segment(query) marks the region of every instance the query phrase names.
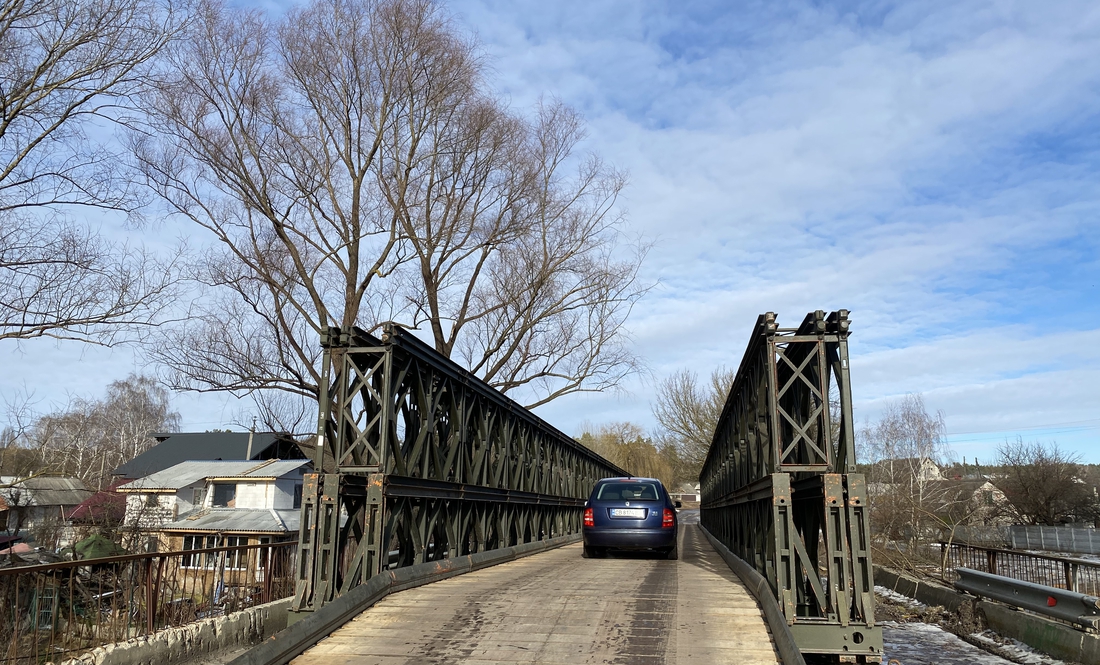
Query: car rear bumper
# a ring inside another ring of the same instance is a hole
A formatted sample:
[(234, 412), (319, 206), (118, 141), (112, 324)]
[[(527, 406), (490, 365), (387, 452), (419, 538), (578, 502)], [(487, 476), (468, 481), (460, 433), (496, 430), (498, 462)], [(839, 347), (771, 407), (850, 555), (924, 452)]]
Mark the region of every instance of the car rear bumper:
[(620, 549), (668, 549), (676, 544), (676, 528), (663, 528), (659, 530), (603, 529), (587, 528), (583, 530), (584, 545), (591, 547), (604, 547)]

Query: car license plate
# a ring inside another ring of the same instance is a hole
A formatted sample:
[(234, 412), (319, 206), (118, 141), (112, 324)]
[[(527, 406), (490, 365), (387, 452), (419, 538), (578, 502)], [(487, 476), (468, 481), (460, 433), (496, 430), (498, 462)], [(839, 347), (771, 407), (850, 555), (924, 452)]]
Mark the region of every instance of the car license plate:
[(612, 508), (609, 515), (613, 518), (624, 518), (645, 519), (645, 508)]

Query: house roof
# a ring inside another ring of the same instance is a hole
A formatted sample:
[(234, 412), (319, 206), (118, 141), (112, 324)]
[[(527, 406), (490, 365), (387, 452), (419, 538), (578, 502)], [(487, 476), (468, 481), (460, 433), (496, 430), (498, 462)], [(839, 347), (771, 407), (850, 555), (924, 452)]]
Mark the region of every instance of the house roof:
[(231, 509), (209, 508), (191, 512), (175, 521), (159, 527), (162, 531), (185, 532), (264, 533), (280, 534), (298, 532), (300, 523), (301, 510), (250, 509)]
[(277, 478), (292, 472), (311, 462), (300, 458), (298, 460), (269, 460), (265, 461), (247, 460), (192, 460), (179, 463), (164, 470), (133, 481), (119, 488), (120, 492), (155, 491), (159, 490), (166, 491), (177, 490), (210, 478), (247, 479)]
[(77, 506), (67, 515), (67, 519), (79, 523), (107, 524), (121, 522), (125, 514), (126, 506), (126, 500), (125, 496), (117, 492), (117, 486), (112, 486), (109, 490), (97, 492)]
[(8, 477), (0, 478), (1, 483), (9, 486), (0, 489), (6, 503), (10, 506), (18, 505), (29, 506), (77, 506), (94, 494), (77, 478), (49, 476), (37, 476), (24, 479), (20, 479)]
[(251, 461), (252, 466), (242, 473), (235, 473), (221, 474), (208, 476), (209, 478), (228, 479), (251, 479), (278, 478), (293, 472), (302, 467), (310, 464), (310, 460), (300, 459), (291, 460), (269, 460), (258, 463)]
[(986, 489), (987, 484), (990, 489), (996, 488), (988, 479), (953, 479), (951, 480), (937, 480), (927, 481), (926, 486), (930, 492), (957, 500), (966, 499), (973, 496), (976, 492)]
[[(159, 442), (148, 450), (116, 468), (113, 475), (134, 479), (148, 476), (188, 460), (256, 460), (277, 458), (292, 459), (304, 457), (294, 440), (287, 433), (261, 432), (207, 432), (203, 433), (172, 433), (152, 434)], [(250, 435), (252, 439), (251, 455), (248, 454)]]

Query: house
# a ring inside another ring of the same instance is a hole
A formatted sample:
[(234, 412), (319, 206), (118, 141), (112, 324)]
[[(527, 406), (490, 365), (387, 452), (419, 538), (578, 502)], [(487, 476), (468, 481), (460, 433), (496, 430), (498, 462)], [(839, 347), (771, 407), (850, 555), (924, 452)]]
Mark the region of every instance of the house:
[(0, 494), (8, 507), (6, 521), (4, 525), (7, 535), (29, 535), (35, 542), (37, 546), (52, 550), (71, 544), (72, 538), (71, 527), (67, 518), (69, 513), (93, 494), (80, 479), (54, 476), (33, 476), (28, 478), (0, 477)]
[(95, 493), (68, 513), (67, 518), (75, 531), (86, 537), (96, 533), (117, 531), (125, 515), (126, 503), (126, 497), (117, 491), (119, 486), (130, 481), (122, 480), (114, 483), (105, 490)]
[(276, 460), (242, 460), (186, 461), (119, 487), (118, 491), (127, 497), (123, 528), (149, 535), (146, 547), (174, 551), (230, 545), (260, 544), (298, 538), (303, 476), (313, 467), (307, 459)]
[(928, 481), (927, 490), (934, 502), (935, 511), (947, 524), (972, 526), (981, 525), (1005, 525), (1013, 523), (1008, 509), (1009, 501), (1003, 491), (987, 478)]
[(151, 434), (159, 442), (148, 450), (116, 468), (112, 473), (118, 479), (135, 479), (147, 477), (183, 462), (193, 460), (238, 460), (303, 459), (304, 455), (290, 434), (271, 432), (206, 432), (202, 433), (165, 433)]
[(670, 496), (673, 501), (680, 501), (684, 503), (696, 503), (701, 500), (700, 489), (700, 485), (697, 483), (693, 485), (684, 483), (676, 492), (670, 492)]
[(866, 470), (868, 482), (877, 483), (891, 483), (908, 482), (912, 480), (920, 482), (944, 480), (944, 476), (938, 464), (928, 457), (912, 457), (906, 458), (885, 459), (872, 464)]

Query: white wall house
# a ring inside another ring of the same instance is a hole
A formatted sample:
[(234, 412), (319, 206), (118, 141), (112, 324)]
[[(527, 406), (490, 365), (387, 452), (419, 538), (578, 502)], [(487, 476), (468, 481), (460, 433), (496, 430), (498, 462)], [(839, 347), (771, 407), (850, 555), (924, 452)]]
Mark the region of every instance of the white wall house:
[(159, 533), (159, 545), (173, 550), (267, 542), (297, 537), (304, 474), (312, 469), (309, 460), (218, 460), (183, 462), (120, 487), (119, 491), (127, 495), (126, 515), (123, 522), (124, 527)]

